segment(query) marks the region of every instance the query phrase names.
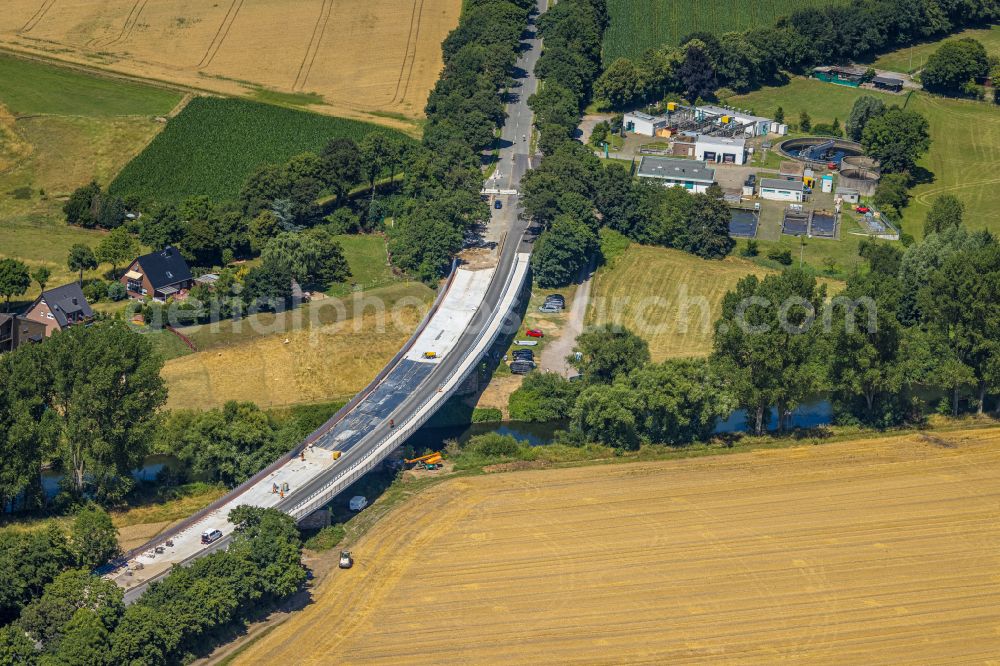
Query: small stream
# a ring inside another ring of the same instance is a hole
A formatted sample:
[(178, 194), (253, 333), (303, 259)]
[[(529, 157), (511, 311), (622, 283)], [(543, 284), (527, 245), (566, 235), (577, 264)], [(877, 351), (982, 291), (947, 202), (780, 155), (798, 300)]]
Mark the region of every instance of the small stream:
[[(146, 458), (142, 467), (132, 472), (132, 477), (137, 481), (152, 481), (156, 479), (158, 473), (166, 467), (174, 467), (179, 463), (174, 456), (157, 454)], [(55, 497), (60, 492), (59, 484), (65, 476), (64, 471), (44, 470), (41, 476), (41, 483), (45, 498), (49, 500)]]

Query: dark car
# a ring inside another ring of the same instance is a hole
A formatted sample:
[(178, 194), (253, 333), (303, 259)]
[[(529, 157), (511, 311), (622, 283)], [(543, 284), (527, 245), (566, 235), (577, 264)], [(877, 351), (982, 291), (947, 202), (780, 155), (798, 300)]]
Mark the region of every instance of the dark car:
[(532, 350), (514, 350), (512, 353), (514, 360), (523, 360), (534, 361), (534, 356)]
[(526, 374), (535, 369), (535, 365), (532, 361), (516, 360), (510, 365), (511, 372), (515, 374)]
[(545, 302), (558, 302), (564, 304), (565, 300), (564, 296), (560, 294), (550, 294), (545, 297)]
[(501, 200), (497, 199), (494, 203), (494, 208), (498, 210), (501, 209), (503, 205)]

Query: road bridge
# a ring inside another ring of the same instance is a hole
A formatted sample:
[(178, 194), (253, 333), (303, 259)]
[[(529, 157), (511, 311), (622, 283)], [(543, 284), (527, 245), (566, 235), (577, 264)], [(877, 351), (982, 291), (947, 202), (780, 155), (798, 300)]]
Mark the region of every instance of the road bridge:
[[(384, 459), (451, 397), (501, 334), (513, 332), (519, 324), (513, 314), (528, 276), (531, 244), (526, 237), (528, 222), (522, 218), (517, 190), (521, 178), (538, 156), (530, 153), (529, 135), (534, 120), (525, 100), (538, 88), (533, 72), (541, 46), (531, 26), (518, 62), (520, 92), (509, 105), (498, 158), (508, 173), (487, 183), (508, 196), (506, 207), (492, 210), (485, 236), (498, 240), (492, 266), (475, 270), (454, 265), (435, 302), (411, 338), (374, 380), (326, 423), (292, 451), (202, 511), (129, 554), (107, 576), (125, 589), (126, 603), (134, 602), (150, 583), (167, 574), (173, 565), (185, 563), (228, 546), (234, 527), (228, 520), (229, 511), (241, 505), (276, 508), (299, 520), (316, 511)], [(201, 532), (219, 528), (225, 536), (208, 546), (200, 543)], [(286, 486), (288, 492), (273, 492)]]

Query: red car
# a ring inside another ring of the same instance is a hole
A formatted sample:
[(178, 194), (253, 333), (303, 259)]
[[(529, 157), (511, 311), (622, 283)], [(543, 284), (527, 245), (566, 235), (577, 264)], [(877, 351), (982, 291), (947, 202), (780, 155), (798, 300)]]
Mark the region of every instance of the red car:
[(829, 162), (826, 167), (830, 170), (837, 170), (838, 166), (836, 162)]
[(541, 338), (545, 336), (542, 330), (536, 329), (529, 329), (525, 332), (527, 336), (537, 338)]
[(858, 206), (855, 208), (856, 212), (864, 214), (870, 212), (869, 208), (865, 206)]

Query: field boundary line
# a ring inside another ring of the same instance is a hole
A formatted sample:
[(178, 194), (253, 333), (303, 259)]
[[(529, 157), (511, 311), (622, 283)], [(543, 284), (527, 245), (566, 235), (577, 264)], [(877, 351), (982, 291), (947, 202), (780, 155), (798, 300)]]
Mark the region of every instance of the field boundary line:
[(303, 90), (310, 75), (311, 70), (318, 55), (333, 9), (333, 0), (322, 0), (321, 11), (313, 30), (312, 35), (292, 89), (297, 90)]
[(410, 57), (410, 64), (405, 83), (402, 95), (397, 102), (401, 102), (407, 97), (409, 86), (412, 80), (412, 74), (415, 63), (419, 41), (419, 37), (422, 21), (422, 13), (425, 0), (420, 0), (420, 7), (418, 11), (416, 29), (413, 39), (412, 46), (412, 54)]
[(32, 17), (25, 24), (17, 33), (19, 35), (28, 33), (37, 26), (56, 2), (58, 0), (44, 0), (42, 4)]

